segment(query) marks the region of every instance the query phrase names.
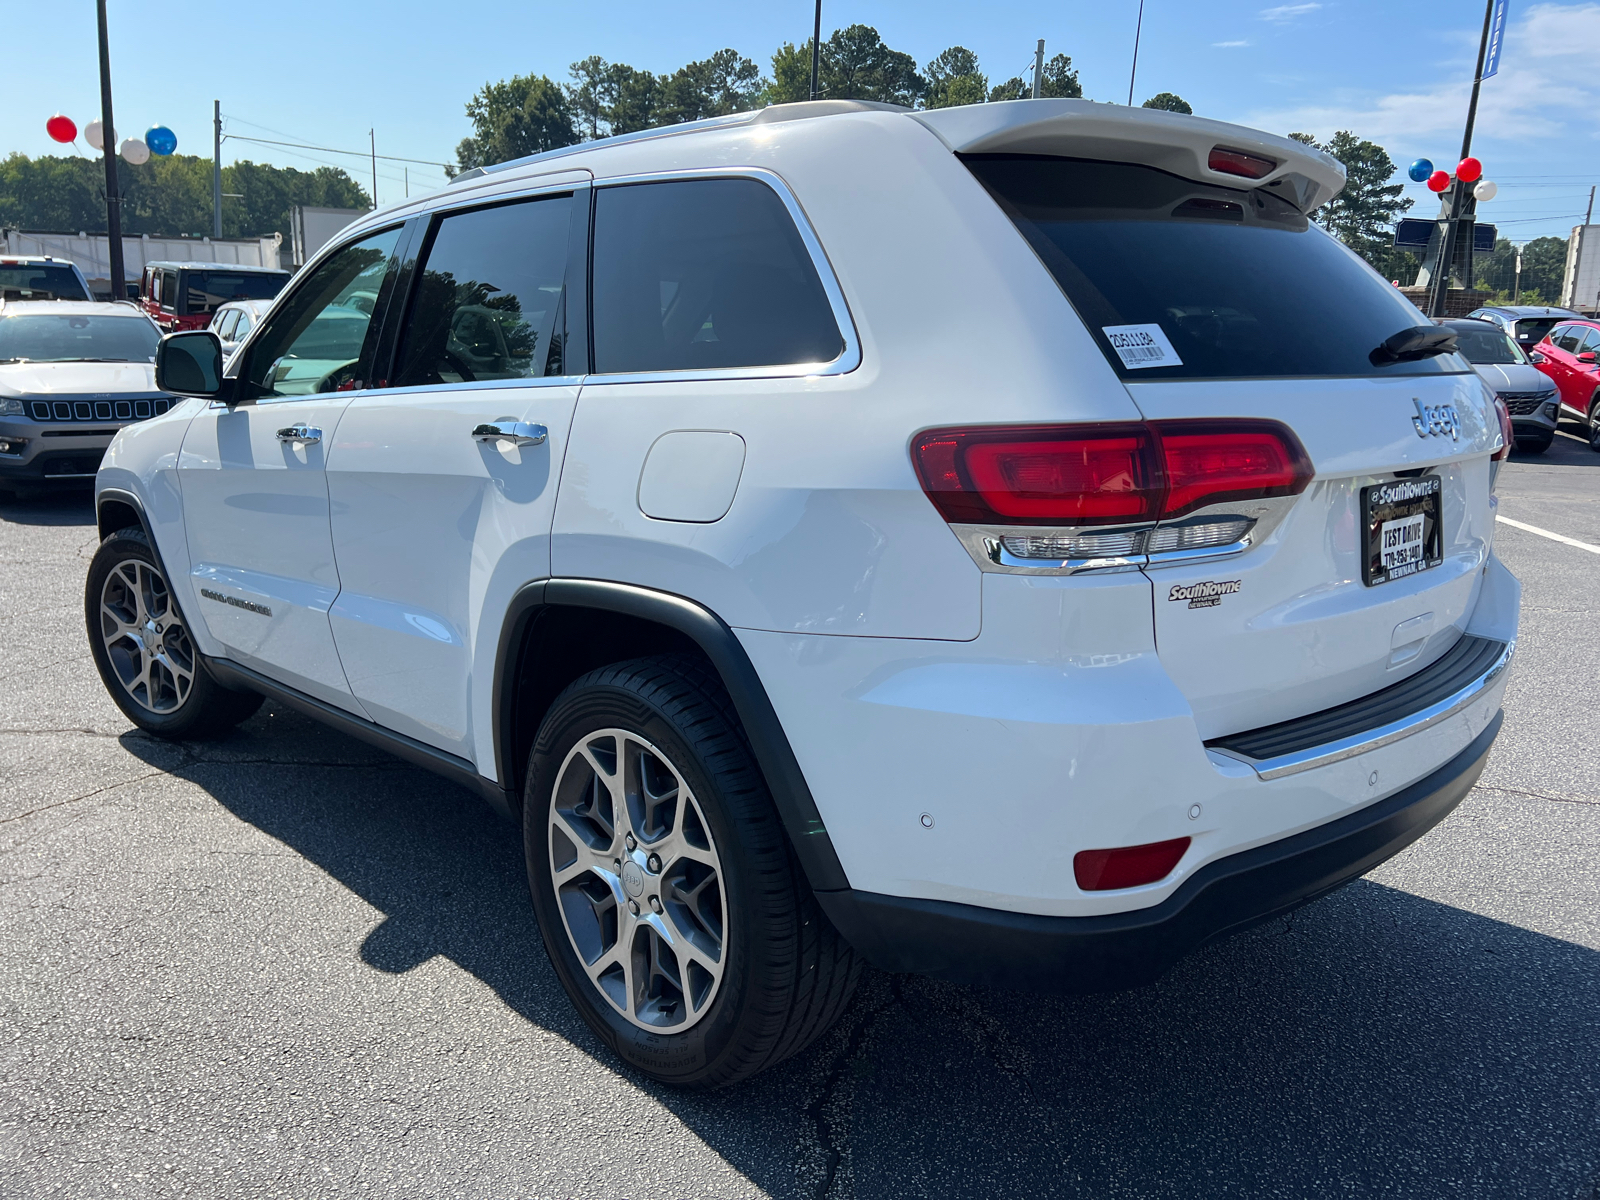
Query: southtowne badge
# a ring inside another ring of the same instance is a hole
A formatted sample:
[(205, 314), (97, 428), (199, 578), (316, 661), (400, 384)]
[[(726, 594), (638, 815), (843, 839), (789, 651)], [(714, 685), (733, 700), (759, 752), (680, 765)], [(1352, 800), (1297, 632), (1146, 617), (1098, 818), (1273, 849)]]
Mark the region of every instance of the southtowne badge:
[(1187, 600), (1189, 609), (1219, 606), (1224, 596), (1237, 594), (1241, 589), (1243, 580), (1207, 581), (1186, 585), (1175, 585), (1170, 588), (1168, 602)]

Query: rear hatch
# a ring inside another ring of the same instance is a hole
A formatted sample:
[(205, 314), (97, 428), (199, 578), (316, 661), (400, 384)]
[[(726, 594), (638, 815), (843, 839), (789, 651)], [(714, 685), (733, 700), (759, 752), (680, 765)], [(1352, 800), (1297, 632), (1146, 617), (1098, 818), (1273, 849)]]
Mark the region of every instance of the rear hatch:
[[(1391, 285), (1303, 213), (1283, 190), (1184, 177), (1151, 165), (1037, 154), (989, 153), (963, 157), (1054, 276), (1165, 446), (1184, 430), (1247, 429), (1240, 419), (1280, 423), (1286, 456), (1310, 461), (1287, 494), (1217, 496), (1160, 524), (1230, 529), (1227, 540), (1148, 537), (1143, 569), (1152, 581), (1156, 647), (1164, 667), (1187, 697), (1205, 739), (1270, 724), (1345, 702), (1397, 682), (1439, 658), (1457, 641), (1474, 602), (1492, 534), (1491, 455), (1503, 442), (1491, 398), (1466, 360), (1437, 346), (1437, 331)], [(1236, 173), (1281, 177), (1284, 157), (1235, 153)], [(1251, 452), (1243, 440), (1236, 451), (1223, 443), (1212, 460), (1221, 471)], [(1192, 545), (1197, 548), (1159, 554), (1159, 546)]]

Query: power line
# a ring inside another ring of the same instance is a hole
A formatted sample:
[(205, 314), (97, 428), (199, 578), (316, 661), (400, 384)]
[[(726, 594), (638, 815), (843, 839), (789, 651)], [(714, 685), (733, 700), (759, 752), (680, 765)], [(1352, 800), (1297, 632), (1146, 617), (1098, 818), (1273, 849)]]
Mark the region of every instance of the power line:
[[(248, 137), (241, 135), (225, 134), (223, 140), (236, 140), (258, 144), (285, 147), (296, 147), (302, 149), (369, 159), (374, 156), (369, 152), (357, 152), (293, 142), (278, 141)], [(451, 164), (427, 160), (377, 154), (376, 159), (387, 161), (436, 166), (442, 169)]]

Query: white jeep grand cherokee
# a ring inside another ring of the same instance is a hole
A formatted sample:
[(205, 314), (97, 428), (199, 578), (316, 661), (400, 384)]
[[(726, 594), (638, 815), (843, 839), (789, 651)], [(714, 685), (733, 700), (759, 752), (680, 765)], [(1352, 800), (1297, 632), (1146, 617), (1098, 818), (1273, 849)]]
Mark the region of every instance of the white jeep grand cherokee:
[(744, 1078), (812, 1041), (846, 1005), (861, 963), (1011, 987), (1092, 991), (1150, 982), (1196, 945), (1322, 895), (1399, 851), (1446, 815), (1479, 776), (1494, 737), (1518, 620), (1519, 585), (1493, 555), (1494, 481), (1509, 426), (1452, 339), (1306, 216), (1343, 185), (1336, 162), (1296, 142), (1202, 119), (1067, 99), (917, 112), (847, 101), (789, 105), (574, 147), (466, 174), (442, 192), (365, 217), (303, 269), (223, 373), (215, 335), (186, 331), (162, 343), (160, 385), (190, 400), (118, 435), (97, 478), (101, 546), (87, 578), (88, 636), (106, 687), (138, 726), (174, 738), (224, 731), (269, 696), (473, 788), (522, 826), (534, 906), (554, 968), (585, 1018), (625, 1061), (659, 1080), (710, 1085)]

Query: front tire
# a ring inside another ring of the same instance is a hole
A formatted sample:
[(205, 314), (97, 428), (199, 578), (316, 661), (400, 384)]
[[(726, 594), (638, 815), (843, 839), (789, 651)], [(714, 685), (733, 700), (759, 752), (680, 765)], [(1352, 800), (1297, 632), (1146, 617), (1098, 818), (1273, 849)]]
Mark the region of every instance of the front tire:
[(735, 1084), (801, 1049), (828, 1028), (847, 1005), (860, 971), (858, 960), (821, 913), (791, 853), (768, 791), (719, 681), (700, 661), (677, 655), (633, 660), (596, 670), (572, 683), (551, 706), (531, 752), (524, 801), (524, 837), (530, 888), (543, 939), (556, 973), (586, 1022), (627, 1064), (661, 1082), (702, 1087)]
[(100, 545), (90, 565), (85, 590), (86, 619), (92, 657), (111, 698), (134, 725), (158, 736), (177, 739), (207, 738), (223, 734), (260, 708), (262, 696), (225, 689), (207, 672), (161, 566), (141, 528), (115, 531)]

